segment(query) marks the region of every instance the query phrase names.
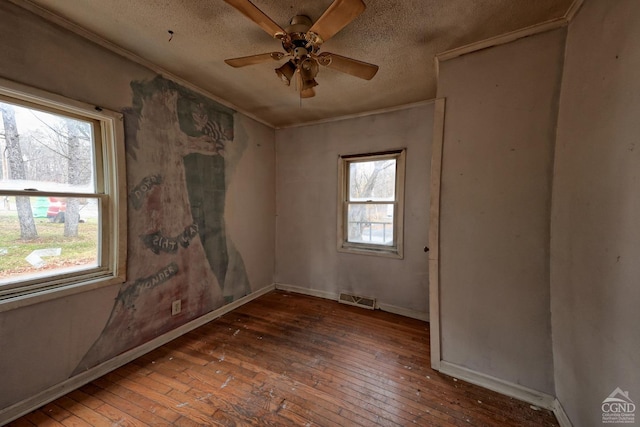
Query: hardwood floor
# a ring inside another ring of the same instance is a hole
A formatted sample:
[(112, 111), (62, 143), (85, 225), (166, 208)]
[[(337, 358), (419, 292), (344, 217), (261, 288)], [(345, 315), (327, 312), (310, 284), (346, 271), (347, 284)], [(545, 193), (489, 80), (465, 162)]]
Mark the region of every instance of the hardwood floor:
[(534, 410), (527, 404), (438, 373), (430, 369), (428, 323), (379, 311), (371, 311), (326, 300), (275, 290), (181, 337), (63, 397), (13, 422), (9, 426), (193, 426), (211, 425), (234, 426), (484, 426), (558, 426), (553, 414), (545, 410)]

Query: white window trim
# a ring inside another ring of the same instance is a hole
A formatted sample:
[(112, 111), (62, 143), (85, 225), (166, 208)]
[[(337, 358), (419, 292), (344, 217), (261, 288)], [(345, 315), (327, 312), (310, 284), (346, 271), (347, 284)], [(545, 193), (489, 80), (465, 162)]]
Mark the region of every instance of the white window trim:
[[(406, 149), (402, 148), (383, 152), (364, 153), (344, 155), (338, 155), (338, 187), (337, 218), (337, 251), (342, 252), (356, 254), (379, 256), (392, 258), (403, 259), (403, 244), (404, 204)], [(347, 224), (348, 188), (348, 168), (351, 161), (364, 160), (373, 160), (392, 157), (396, 157), (396, 200), (394, 208), (394, 235), (396, 240), (394, 246), (362, 243), (347, 242)]]
[[(13, 287), (4, 291), (0, 286), (0, 312), (6, 311), (103, 287), (124, 283), (126, 279), (127, 241), (127, 206), (124, 134), (123, 118), (122, 114), (99, 107), (70, 99), (8, 80), (0, 78), (0, 95), (49, 108), (93, 119), (100, 122), (102, 142), (102, 152), (95, 155), (102, 156), (104, 193), (110, 196), (102, 196), (101, 210), (102, 232), (99, 250), (103, 259), (103, 266), (85, 272), (64, 274), (44, 279), (25, 280), (20, 287)], [(35, 196), (33, 192), (5, 192), (17, 195)]]

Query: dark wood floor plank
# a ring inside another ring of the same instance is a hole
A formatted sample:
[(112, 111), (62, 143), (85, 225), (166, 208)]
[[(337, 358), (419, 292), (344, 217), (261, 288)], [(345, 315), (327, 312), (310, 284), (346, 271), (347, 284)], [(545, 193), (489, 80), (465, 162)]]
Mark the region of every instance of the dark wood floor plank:
[(26, 416), (26, 417), (33, 425), (47, 427), (62, 427), (63, 425), (54, 419), (50, 417), (41, 411), (34, 411)]
[[(310, 396), (303, 385), (274, 374), (267, 369), (262, 370), (261, 378), (251, 377), (245, 377), (236, 369), (228, 370), (229, 363), (239, 367), (241, 362), (232, 355), (227, 355), (225, 359), (216, 363), (215, 375), (213, 370), (199, 367), (193, 367), (194, 375), (198, 375), (198, 379), (215, 385), (221, 388), (229, 386), (229, 394), (239, 389), (245, 389), (245, 396), (250, 394), (266, 396), (268, 391), (275, 394), (273, 398), (298, 404), (314, 400), (315, 406), (312, 411), (326, 419), (331, 420), (333, 415), (342, 410), (343, 414), (340, 418), (358, 418), (355, 414), (348, 413), (336, 400), (333, 396), (327, 397), (314, 392)], [(262, 369), (255, 366), (254, 370)], [(219, 379), (214, 377), (220, 375)]]
[(143, 427), (147, 425), (147, 424), (124, 412), (119, 409), (112, 406), (108, 404), (104, 404), (94, 410), (107, 418), (112, 421), (112, 426), (125, 427)]
[(60, 422), (71, 415), (71, 413), (58, 405), (54, 402), (52, 402), (39, 409), (44, 413), (55, 420)]
[(436, 372), (430, 368), (429, 329), (428, 323), (376, 310), (372, 311), (298, 294), (273, 291), (153, 351), (85, 386), (9, 424), (13, 427), (40, 425), (68, 426), (109, 425), (138, 427), (151, 426), (180, 426), (187, 427), (207, 425), (232, 426), (416, 426), (557, 427), (557, 422), (550, 411), (532, 409), (530, 405)]
[(145, 397), (151, 400), (159, 407), (166, 408), (182, 416), (192, 419), (192, 420), (206, 425), (211, 420), (208, 416), (198, 411), (194, 411), (182, 402), (155, 390), (128, 377), (120, 376), (117, 370), (108, 374), (104, 377), (129, 390)]
[(181, 415), (172, 409), (156, 402), (145, 395), (138, 393), (109, 380), (105, 377), (101, 377), (91, 383), (97, 385), (103, 389), (110, 392), (119, 397), (138, 406), (144, 410), (161, 418), (169, 423), (176, 421)]
[(108, 390), (102, 389), (93, 385), (93, 383), (83, 387), (82, 389), (86, 392), (94, 395), (109, 405), (121, 411), (130, 417), (139, 420), (144, 424), (141, 425), (150, 425), (162, 427), (165, 426), (171, 426), (172, 423), (151, 412), (146, 410), (132, 402)]
[[(293, 359), (287, 359), (281, 354), (277, 354), (263, 350), (263, 357), (267, 358), (270, 362), (268, 367), (254, 365), (253, 370), (258, 370), (262, 373), (273, 376), (272, 380), (278, 383), (285, 383), (283, 388), (286, 392), (286, 387), (294, 388), (303, 386), (313, 388), (316, 395), (316, 405), (324, 407), (328, 410), (333, 410), (336, 412), (347, 403), (341, 399), (337, 390), (333, 389), (331, 393), (318, 393), (319, 390), (313, 382), (300, 381), (292, 375), (295, 369)], [(241, 351), (234, 354), (229, 351), (238, 349), (238, 346), (228, 350), (224, 362), (230, 362), (236, 365), (246, 366), (252, 363), (253, 358)], [(356, 415), (352, 415), (353, 419), (360, 418), (367, 419), (369, 416), (372, 420), (378, 417), (369, 413), (365, 413), (358, 416), (357, 413), (363, 410), (358, 406), (348, 407), (348, 411), (355, 412)], [(278, 365), (279, 369), (274, 369), (275, 365)], [(347, 414), (343, 412), (343, 417)], [(298, 393), (302, 392), (299, 388)]]
[[(306, 346), (304, 345), (293, 348), (294, 342), (286, 340), (288, 341), (280, 341), (279, 343), (284, 345), (286, 349), (284, 353), (267, 355), (271, 359), (276, 359), (281, 358), (285, 366), (292, 368), (297, 364), (291, 358), (287, 359), (287, 355), (291, 352), (294, 352)], [(350, 356), (346, 354), (341, 356), (341, 360), (336, 365), (331, 365), (326, 369), (332, 369), (332, 372), (338, 372), (345, 367), (347, 360)], [(357, 380), (358, 375), (352, 372), (344, 371), (342, 377), (344, 383), (352, 383)], [(309, 356), (306, 353), (318, 355), (318, 349), (307, 348), (304, 353), (297, 353), (298, 360), (302, 360), (305, 356)], [(391, 383), (382, 384), (376, 383), (371, 387), (377, 390), (382, 388), (384, 386), (388, 388), (391, 387)], [(352, 365), (356, 367), (356, 369), (360, 370), (361, 359), (352, 360)], [(263, 343), (269, 343), (268, 331), (262, 329), (261, 333), (265, 336)], [(358, 384), (360, 389), (367, 385), (366, 382), (368, 378), (365, 378)], [(397, 392), (389, 392), (388, 394), (394, 397), (398, 397)], [(321, 361), (317, 364), (321, 365), (325, 363), (334, 363), (329, 361), (325, 362)], [(412, 389), (408, 391), (412, 395), (416, 391)], [(437, 412), (437, 405), (436, 407), (431, 408)], [(306, 372), (308, 367), (304, 367)], [(263, 351), (267, 351), (264, 348)]]
[[(88, 425), (99, 427), (111, 427), (111, 423), (108, 419), (87, 406), (77, 402), (67, 395), (62, 397), (56, 401), (62, 407), (84, 421)], [(66, 425), (68, 421), (72, 419), (71, 417), (65, 419), (62, 423)]]
[(87, 394), (83, 390), (77, 389), (67, 394), (67, 398), (68, 397), (76, 402), (88, 407), (89, 408), (94, 410), (105, 403), (94, 395)]
[(67, 427), (90, 427), (93, 425), (78, 416), (77, 416), (73, 414), (66, 418), (64, 419), (61, 424)]
[[(285, 359), (282, 353), (269, 353), (263, 348), (263, 355), (272, 360), (268, 369), (271, 370), (276, 370), (296, 379), (314, 388), (318, 389), (318, 381), (315, 376), (308, 377), (308, 382), (303, 379), (295, 376), (297, 373), (295, 368), (297, 364), (293, 359)], [(345, 376), (339, 384), (343, 386), (351, 382), (353, 378)], [(314, 369), (308, 366), (303, 368), (304, 372), (308, 373)], [(330, 391), (335, 394), (339, 394), (339, 385), (338, 388), (334, 388)], [(244, 362), (250, 362), (253, 358), (245, 355)], [(322, 371), (316, 371), (316, 375), (322, 374)], [(380, 406), (384, 402), (374, 402)], [(242, 354), (236, 354), (235, 357), (242, 357)], [(394, 407), (392, 412), (399, 412)], [(227, 358), (228, 360), (231, 356), (227, 354)], [(380, 410), (379, 406), (376, 410), (376, 411)], [(383, 418), (385, 416), (378, 414)], [(246, 349), (246, 345), (242, 347)], [(339, 396), (344, 399), (344, 396)], [(277, 364), (278, 368), (275, 367)]]
[(7, 423), (7, 427), (32, 427), (36, 425), (28, 420), (28, 415), (26, 415), (13, 421), (8, 424)]

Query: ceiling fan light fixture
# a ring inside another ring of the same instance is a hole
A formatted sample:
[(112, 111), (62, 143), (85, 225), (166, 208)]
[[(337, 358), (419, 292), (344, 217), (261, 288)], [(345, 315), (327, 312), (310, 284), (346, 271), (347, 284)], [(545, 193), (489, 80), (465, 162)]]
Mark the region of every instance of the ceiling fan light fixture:
[(288, 86), (289, 86), (292, 79), (296, 70), (295, 66), (289, 61), (288, 61), (279, 68), (275, 69), (275, 72), (280, 79)]
[(312, 80), (318, 75), (319, 67), (317, 61), (311, 58), (305, 58), (301, 63), (299, 69), (303, 80)]
[(302, 83), (301, 89), (303, 92), (307, 90), (313, 89), (314, 87), (318, 85), (317, 81), (315, 79), (311, 79), (309, 80), (303, 80)]
[(301, 91), (300, 94), (300, 98), (310, 98), (315, 96), (315, 91), (312, 87)]

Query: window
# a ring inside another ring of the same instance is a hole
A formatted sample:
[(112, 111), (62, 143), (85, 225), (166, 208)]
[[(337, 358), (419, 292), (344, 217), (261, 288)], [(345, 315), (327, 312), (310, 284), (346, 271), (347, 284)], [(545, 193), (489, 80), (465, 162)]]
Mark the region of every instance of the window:
[(123, 191), (119, 191), (124, 185), (124, 141), (121, 115), (0, 79), (0, 311), (10, 308), (100, 286), (124, 282), (126, 237), (126, 199)]
[(347, 155), (339, 157), (338, 246), (338, 250), (343, 251), (382, 255), (402, 258), (402, 237), (405, 150), (359, 155)]

